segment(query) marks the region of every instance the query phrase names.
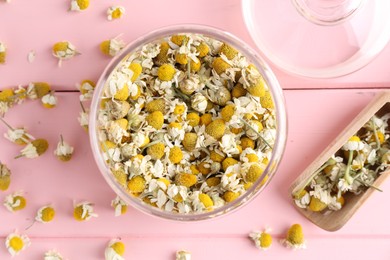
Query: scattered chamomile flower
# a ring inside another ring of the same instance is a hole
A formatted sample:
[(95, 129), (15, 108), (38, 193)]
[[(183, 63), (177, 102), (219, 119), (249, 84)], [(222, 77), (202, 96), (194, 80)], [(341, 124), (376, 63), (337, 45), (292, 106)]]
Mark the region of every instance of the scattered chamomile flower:
[(30, 82), (27, 88), (27, 93), (26, 93), (28, 98), (34, 100), (39, 98), (39, 99), (46, 95), (46, 94), (50, 93), (51, 89), (50, 85), (48, 83), (44, 82)]
[(29, 63), (33, 63), (35, 60), (36, 56), (36, 52), (33, 50), (32, 50), (28, 53), (27, 58), (27, 59)]
[(112, 6), (108, 8), (107, 13), (107, 19), (110, 20), (120, 19), (123, 16), (125, 12), (125, 8), (122, 6)]
[(289, 229), (287, 233), (286, 239), (282, 240), (282, 242), (286, 247), (294, 249), (305, 249), (306, 247), (306, 241), (305, 241), (303, 232), (302, 227), (300, 224), (293, 224)]
[(18, 234), (16, 231), (13, 233), (9, 234), (6, 238), (5, 244), (8, 251), (11, 255), (11, 256), (15, 256), (19, 254), (22, 251), (29, 247), (31, 243), (30, 240), (27, 235), (21, 234), (23, 235)]
[(13, 212), (21, 210), (25, 208), (26, 206), (26, 200), (24, 196), (23, 192), (19, 191), (20, 192), (15, 192), (6, 196), (4, 200), (3, 205), (11, 212)]
[(6, 54), (7, 49), (5, 44), (2, 42), (0, 42), (0, 64), (4, 64), (6, 61), (6, 56), (7, 52)]
[(5, 138), (14, 143), (20, 145), (25, 145), (33, 139), (33, 137), (27, 133), (24, 127), (18, 128), (14, 128), (10, 125), (3, 119), (0, 116), (0, 121), (1, 121), (8, 127), (8, 131), (4, 135)]
[(262, 250), (266, 250), (270, 248), (272, 244), (272, 237), (269, 232), (271, 231), (268, 229), (267, 229), (262, 232), (256, 231), (251, 232), (249, 236), (255, 243), (256, 247)]
[(98, 217), (98, 215), (97, 214), (92, 211), (94, 211), (93, 206), (95, 206), (91, 203), (87, 201), (85, 201), (80, 203), (79, 203), (74, 206), (74, 210), (73, 214), (74, 218), (78, 221), (86, 221), (92, 218), (93, 217)]
[(76, 84), (77, 90), (78, 88), (81, 93), (80, 97), (80, 101), (86, 101), (91, 99), (96, 85), (93, 81), (89, 80), (83, 80), (80, 84)]
[(6, 191), (9, 187), (11, 180), (11, 172), (8, 167), (4, 164), (0, 162), (0, 190), (2, 191)]
[(51, 92), (47, 94), (41, 98), (41, 101), (44, 107), (50, 109), (50, 108), (54, 108), (57, 104), (57, 98), (54, 94), (54, 91), (51, 91)]
[(40, 156), (44, 153), (45, 153), (48, 148), (49, 144), (48, 144), (47, 140), (43, 139), (35, 139), (27, 144), (21, 151), (21, 154), (15, 157), (15, 159), (22, 157), (30, 158), (35, 158)]
[(82, 111), (80, 113), (80, 117), (79, 115), (78, 120), (80, 124), (84, 129), (84, 130), (88, 132), (89, 124), (89, 115), (88, 111), (84, 108), (84, 106), (82, 102), (80, 102), (80, 104)]
[(115, 212), (115, 216), (119, 216), (125, 214), (127, 212), (128, 206), (126, 202), (122, 200), (118, 195), (113, 201), (112, 199), (111, 206), (114, 208)]
[(65, 162), (69, 161), (72, 157), (74, 149), (74, 148), (64, 141), (62, 135), (60, 135), (60, 140), (54, 153), (57, 157), (60, 160)]
[(62, 62), (62, 60), (67, 60), (73, 58), (75, 55), (80, 54), (76, 49), (76, 48), (73, 44), (68, 41), (61, 41), (63, 42), (58, 42), (54, 44), (52, 48), (52, 55), (59, 59), (59, 61), (58, 65), (61, 66)]
[(44, 260), (64, 260), (63, 256), (60, 253), (55, 250), (50, 250), (46, 252), (45, 252), (44, 256)]
[(82, 11), (88, 8), (90, 3), (90, 1), (88, 0), (71, 0), (71, 5), (69, 10), (72, 11)]
[(191, 260), (191, 253), (185, 250), (179, 250), (181, 251), (177, 251), (176, 254), (176, 260)]
[(125, 252), (125, 246), (123, 242), (117, 239), (112, 239), (108, 244), (108, 245), (105, 250), (105, 260), (124, 260), (124, 258), (123, 256)]
[(115, 56), (124, 48), (125, 44), (123, 40), (119, 39), (119, 37), (117, 37), (115, 38), (106, 40), (102, 42), (101, 41), (100, 48), (101, 52), (106, 55), (113, 57)]
[(43, 223), (47, 223), (51, 222), (54, 218), (56, 213), (54, 208), (50, 205), (46, 206), (44, 206), (40, 208), (37, 212), (35, 219), (37, 221)]

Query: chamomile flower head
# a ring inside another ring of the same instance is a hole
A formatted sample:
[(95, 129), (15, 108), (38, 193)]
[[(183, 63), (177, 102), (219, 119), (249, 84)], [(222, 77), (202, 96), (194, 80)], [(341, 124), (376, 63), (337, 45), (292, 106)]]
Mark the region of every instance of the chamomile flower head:
[(1, 191), (5, 191), (8, 189), (11, 182), (11, 172), (6, 165), (0, 162), (0, 189)]
[(2, 42), (0, 42), (0, 64), (4, 64), (6, 61), (7, 50), (6, 45)]
[(80, 101), (84, 101), (89, 100), (91, 99), (96, 85), (95, 82), (94, 82), (90, 80), (83, 80), (81, 83), (76, 85), (76, 86), (79, 90), (81, 93), (80, 97)]
[(114, 200), (111, 201), (111, 205), (114, 209), (115, 213), (115, 216), (119, 216), (125, 214), (127, 212), (128, 206), (126, 202), (122, 200), (118, 195)]
[(180, 250), (176, 252), (176, 260), (191, 260), (191, 253), (185, 250)]
[(158, 69), (157, 73), (158, 77), (159, 80), (164, 81), (171, 81), (176, 73), (174, 66), (168, 63), (161, 65)]
[(52, 52), (53, 56), (59, 59), (59, 66), (61, 66), (62, 59), (63, 60), (67, 60), (72, 58), (79, 53), (76, 49), (76, 48), (71, 42), (67, 41), (61, 41), (63, 42), (58, 42), (54, 44), (52, 48)]
[(125, 247), (124, 243), (120, 240), (116, 239), (112, 239), (108, 244), (105, 250), (105, 260), (124, 260), (124, 258), (123, 256), (125, 252)]
[(30, 99), (41, 99), (41, 98), (51, 92), (51, 87), (48, 83), (44, 82), (30, 82), (27, 88), (27, 97)]
[(194, 150), (196, 146), (198, 137), (196, 133), (185, 133), (184, 138), (182, 142), (183, 147), (188, 151), (190, 152)]
[(294, 249), (305, 249), (306, 247), (306, 241), (305, 241), (303, 232), (302, 227), (300, 224), (293, 224), (289, 229), (287, 233), (286, 239), (283, 240), (283, 243), (286, 247)]
[(71, 0), (70, 12), (71, 11), (82, 11), (88, 8), (90, 3), (90, 1), (88, 0)]
[(65, 162), (70, 160), (71, 159), (73, 154), (74, 148), (64, 141), (62, 135), (60, 136), (60, 140), (54, 153), (58, 159)]
[(12, 256), (16, 256), (28, 247), (29, 247), (31, 243), (30, 240), (27, 235), (23, 234), (19, 234), (16, 232), (10, 234), (6, 237), (5, 244), (5, 245), (8, 251), (11, 255)]
[(155, 111), (155, 112), (150, 113), (146, 118), (147, 123), (151, 126), (157, 130), (161, 129), (163, 125), (164, 121), (164, 117), (163, 113), (159, 111)]
[(85, 201), (75, 205), (74, 208), (73, 215), (75, 220), (80, 221), (87, 221), (93, 217), (97, 217), (98, 216), (95, 212), (94, 214), (94, 205), (91, 203), (87, 201)]
[(231, 65), (224, 60), (224, 59), (220, 57), (216, 57), (218, 58), (215, 58), (212, 64), (212, 68), (214, 69), (216, 73), (220, 75), (220, 74), (224, 73), (227, 69), (231, 68)]
[(102, 42), (101, 41), (100, 48), (101, 52), (106, 55), (113, 57), (117, 55), (123, 49), (125, 45), (124, 41), (122, 40), (117, 37), (118, 38), (109, 39)]
[(346, 151), (359, 151), (363, 149), (364, 147), (364, 145), (358, 136), (355, 135), (351, 137), (345, 145), (343, 145), (343, 149)]
[(24, 127), (16, 128), (13, 127), (8, 124), (4, 119), (0, 118), (0, 122), (1, 120), (8, 128), (8, 130), (4, 135), (5, 138), (14, 143), (20, 145), (25, 145), (33, 139), (33, 137), (29, 134), (27, 133), (25, 128)]
[(54, 94), (54, 92), (50, 92), (41, 98), (42, 105), (46, 108), (50, 108), (48, 109), (55, 107), (57, 104), (57, 98)]
[(60, 253), (55, 250), (50, 250), (46, 252), (45, 252), (44, 256), (44, 260), (64, 260), (64, 258)]
[(198, 180), (197, 181), (197, 176), (193, 174), (185, 173), (179, 173), (181, 174), (177, 174), (176, 177), (175, 181), (176, 185), (181, 186), (187, 187), (188, 188), (196, 184)]
[(160, 111), (161, 113), (165, 113), (165, 105), (166, 103), (164, 99), (160, 98), (156, 99), (155, 99), (149, 102), (145, 105), (145, 110), (150, 113), (152, 113), (156, 111)]
[(169, 152), (169, 156), (168, 157), (171, 163), (176, 164), (180, 163), (180, 162), (183, 158), (183, 153), (182, 149), (178, 146), (173, 146), (175, 147), (170, 148)]
[(265, 230), (261, 232), (257, 231), (250, 232), (249, 236), (254, 242), (256, 247), (262, 250), (267, 250), (271, 247), (272, 243), (272, 239), (273, 240), (271, 235), (269, 232), (271, 231), (268, 229)]
[(197, 93), (193, 95), (191, 99), (191, 107), (198, 112), (204, 113), (206, 110), (208, 102), (207, 98), (202, 94), (201, 93)]
[(4, 200), (3, 204), (6, 208), (8, 210), (11, 212), (13, 212), (21, 210), (25, 208), (26, 206), (26, 199), (23, 192), (19, 191), (20, 192), (15, 192), (6, 196)]
[(35, 158), (40, 156), (45, 153), (48, 148), (49, 144), (48, 144), (47, 140), (43, 139), (35, 139), (27, 144), (21, 151), (21, 154), (16, 157), (17, 158), (23, 157), (30, 158)]
[(37, 221), (43, 223), (47, 223), (51, 222), (54, 218), (56, 214), (54, 207), (53, 207), (50, 205), (46, 206), (44, 206), (40, 208), (37, 212), (35, 219)]
[(146, 181), (142, 176), (138, 175), (129, 180), (128, 183), (127, 187), (130, 192), (134, 194), (140, 193), (144, 191), (146, 186)]
[(78, 120), (81, 126), (82, 127), (83, 127), (85, 131), (88, 131), (89, 127), (89, 110), (85, 109), (83, 104), (80, 101), (81, 110), (82, 110), (79, 114)]
[(121, 19), (125, 12), (125, 8), (122, 6), (112, 6), (108, 8), (107, 13), (107, 19), (111, 21), (112, 20)]

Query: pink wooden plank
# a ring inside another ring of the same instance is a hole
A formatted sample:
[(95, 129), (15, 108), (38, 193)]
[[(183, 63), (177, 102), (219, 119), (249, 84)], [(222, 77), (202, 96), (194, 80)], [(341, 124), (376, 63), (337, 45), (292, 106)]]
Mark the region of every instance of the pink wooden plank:
[[(97, 80), (109, 60), (100, 53), (98, 45), (104, 40), (123, 33), (123, 39), (127, 42), (131, 41), (153, 29), (163, 26), (180, 23), (198, 23), (218, 27), (234, 34), (256, 48), (245, 26), (241, 11), (241, 1), (237, 0), (197, 1), (188, 1), (172, 0), (167, 2), (149, 0), (143, 1), (128, 1), (120, 2), (128, 11), (120, 21), (107, 21), (105, 13), (108, 7), (114, 3), (102, 1), (93, 1), (88, 9), (81, 13), (68, 12), (69, 1), (53, 1), (38, 0), (34, 1), (13, 1), (9, 4), (0, 3), (0, 40), (6, 43), (8, 47), (8, 55), (7, 64), (0, 66), (0, 89), (34, 81), (47, 81), (58, 89), (66, 89), (71, 90), (75, 88), (75, 84), (84, 79)], [(390, 53), (389, 45), (377, 59), (360, 71), (348, 76), (330, 80), (320, 80), (306, 79), (289, 75), (272, 66), (283, 88), (327, 88), (331, 87), (342, 88), (371, 87), (386, 87), (390, 82), (390, 75), (387, 70)], [(63, 63), (63, 68), (58, 68), (56, 59), (51, 56), (51, 48), (54, 43), (63, 40), (71, 41), (83, 54)], [(35, 50), (37, 55), (34, 63), (28, 64), (27, 55), (30, 50)]]
[[(310, 223), (296, 212), (290, 203), (287, 190), (291, 183), (320, 151), (373, 97), (373, 91), (337, 90), (314, 90), (310, 91), (285, 91), (289, 118), (289, 134), (285, 155), (277, 174), (265, 191), (248, 205), (236, 212), (225, 217), (210, 221), (195, 223), (176, 223), (151, 217), (132, 209), (124, 216), (116, 218), (110, 204), (115, 195), (102, 178), (92, 158), (86, 134), (76, 120), (79, 111), (78, 96), (74, 93), (59, 93), (59, 106), (49, 111), (39, 106), (39, 102), (28, 102), (14, 108), (6, 115), (6, 119), (15, 126), (21, 124), (27, 126), (34, 136), (47, 138), (51, 145), (48, 152), (40, 158), (31, 160), (25, 159), (12, 159), (21, 148), (0, 137), (0, 159), (9, 165), (13, 172), (12, 183), (9, 191), (0, 193), (0, 202), (10, 192), (21, 189), (27, 192), (28, 205), (25, 210), (12, 214), (6, 211), (4, 207), (0, 207), (0, 223), (8, 223), (0, 226), (0, 235), (4, 236), (16, 228), (23, 230), (30, 224), (35, 212), (41, 206), (51, 202), (57, 209), (57, 216), (53, 223), (45, 224), (35, 224), (27, 233), (32, 236), (48, 237), (111, 236), (120, 236), (124, 235), (139, 236), (162, 235), (166, 234), (207, 236), (211, 234), (230, 235), (243, 235), (255, 228), (262, 228), (268, 225), (277, 233), (283, 233), (289, 225), (295, 222), (302, 223), (307, 233), (311, 235), (325, 235), (329, 234)], [(390, 182), (386, 182), (383, 188), (385, 193), (376, 193), (346, 226), (331, 237), (362, 234), (383, 235), (390, 234), (390, 228), (386, 212), (387, 208), (377, 205), (386, 205), (389, 198)], [(72, 201), (89, 200), (95, 203), (99, 217), (83, 224), (72, 219)], [(59, 162), (52, 154), (61, 132), (67, 141), (75, 147), (75, 157), (68, 163)], [(4, 133), (5, 128), (1, 127), (0, 134)]]
[[(192, 253), (192, 259), (196, 260), (203, 259), (224, 259), (228, 260), (239, 259), (299, 259), (303, 260), (320, 259), (365, 259), (388, 260), (390, 256), (390, 251), (388, 246), (390, 241), (389, 237), (374, 238), (369, 236), (358, 238), (350, 237), (329, 239), (329, 236), (319, 237), (306, 237), (307, 241), (307, 249), (294, 251), (286, 248), (279, 243), (280, 237), (274, 237), (274, 243), (268, 251), (261, 251), (255, 247), (249, 239), (244, 236), (230, 237), (208, 236), (210, 237), (197, 237), (193, 238), (189, 237), (121, 237), (126, 246), (125, 259), (153, 259), (166, 260), (175, 259), (175, 251), (185, 249)], [(0, 247), (0, 258), (4, 260), (13, 259), (21, 259), (38, 260), (42, 259), (44, 252), (54, 248), (62, 254), (66, 259), (79, 260), (96, 260), (104, 259), (104, 250), (106, 245), (111, 238), (109, 237), (94, 238), (88, 237), (81, 238), (31, 238), (31, 246), (15, 258), (10, 257), (3, 246)]]

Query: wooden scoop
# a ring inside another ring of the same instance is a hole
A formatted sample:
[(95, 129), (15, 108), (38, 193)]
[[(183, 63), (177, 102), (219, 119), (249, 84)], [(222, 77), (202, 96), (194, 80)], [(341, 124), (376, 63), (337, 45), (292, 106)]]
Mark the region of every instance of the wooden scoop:
[[(369, 104), (328, 146), (303, 172), (293, 183), (289, 189), (293, 203), (298, 211), (319, 227), (328, 231), (335, 231), (341, 228), (354, 214), (359, 208), (371, 195), (375, 191), (373, 188), (369, 188), (364, 192), (358, 195), (347, 192), (344, 197), (346, 202), (344, 206), (340, 210), (327, 212), (326, 214), (318, 212), (314, 212), (307, 209), (302, 209), (295, 204), (292, 194), (304, 189), (307, 183), (315, 174), (318, 169), (348, 141), (348, 139), (359, 131), (365, 123), (369, 121), (373, 115), (381, 116), (390, 112), (390, 92), (380, 92), (376, 96)], [(377, 178), (373, 184), (374, 187), (379, 187), (386, 178), (390, 174), (390, 170), (386, 170)]]

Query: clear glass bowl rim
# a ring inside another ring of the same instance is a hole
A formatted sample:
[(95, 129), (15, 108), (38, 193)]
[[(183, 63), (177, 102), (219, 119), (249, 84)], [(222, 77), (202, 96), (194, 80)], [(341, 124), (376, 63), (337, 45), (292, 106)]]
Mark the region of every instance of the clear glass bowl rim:
[[(283, 154), (286, 142), (287, 134), (287, 120), (283, 93), (278, 81), (266, 62), (251, 48), (245, 43), (233, 35), (220, 29), (208, 26), (196, 24), (179, 24), (160, 28), (145, 34), (127, 45), (118, 56), (114, 57), (102, 73), (96, 85), (91, 104), (89, 124), (89, 131), (90, 143), (94, 158), (100, 171), (104, 178), (115, 193), (131, 206), (147, 214), (171, 220), (188, 221), (196, 221), (214, 218), (236, 210), (257, 196), (268, 184), (276, 171)], [(125, 191), (116, 181), (104, 160), (100, 151), (99, 142), (97, 132), (97, 117), (99, 110), (100, 99), (105, 85), (111, 74), (127, 55), (141, 46), (147, 43), (178, 33), (192, 33), (201, 34), (230, 44), (246, 56), (259, 70), (270, 89), (274, 100), (277, 126), (277, 133), (272, 155), (268, 164), (261, 177), (241, 196), (232, 202), (208, 212), (183, 214), (165, 211), (155, 207), (148, 205)], [(260, 186), (260, 184), (267, 174), (269, 178), (266, 183)]]

